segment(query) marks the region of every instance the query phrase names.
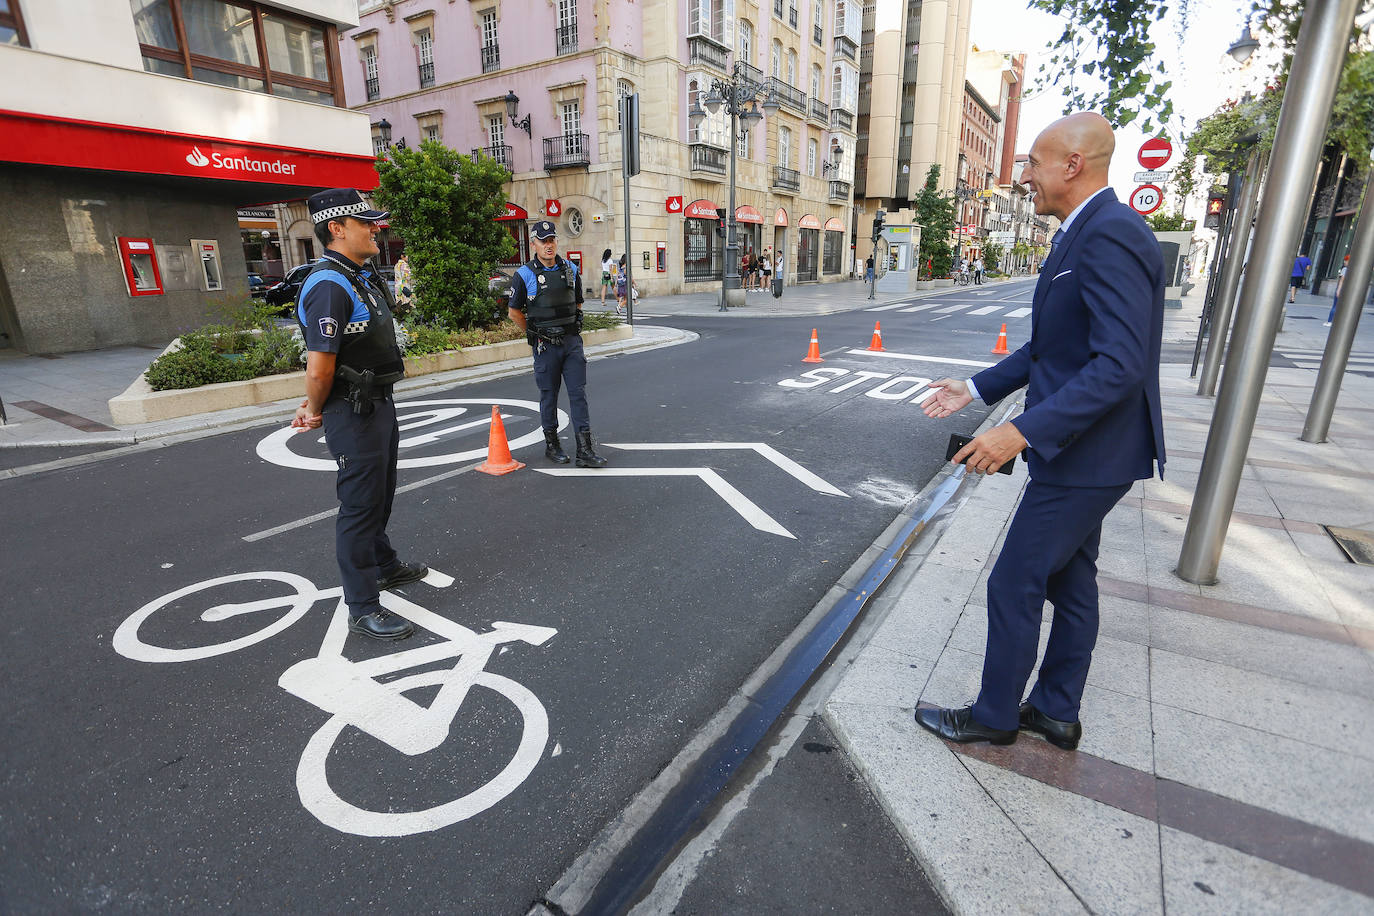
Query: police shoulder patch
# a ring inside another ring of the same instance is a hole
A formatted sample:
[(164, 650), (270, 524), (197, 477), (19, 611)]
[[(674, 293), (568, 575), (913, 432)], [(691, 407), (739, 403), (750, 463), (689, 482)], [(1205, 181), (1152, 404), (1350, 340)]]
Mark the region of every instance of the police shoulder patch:
[(337, 320), (331, 317), (323, 317), (319, 319), (320, 334), (327, 338), (333, 338), (337, 335), (338, 327)]

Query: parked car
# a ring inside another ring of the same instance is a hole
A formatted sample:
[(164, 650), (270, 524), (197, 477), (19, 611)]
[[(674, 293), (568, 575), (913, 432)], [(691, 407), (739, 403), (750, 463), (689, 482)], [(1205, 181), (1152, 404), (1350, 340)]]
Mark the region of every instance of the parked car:
[(283, 280), (267, 289), (265, 293), (266, 300), (270, 305), (282, 308), (286, 311), (291, 311), (287, 308), (294, 302), (305, 279), (314, 262), (293, 267)]
[(257, 274), (250, 273), (248, 276), (248, 282), (250, 295), (255, 298), (261, 298), (266, 292), (270, 288), (271, 284), (261, 276)]

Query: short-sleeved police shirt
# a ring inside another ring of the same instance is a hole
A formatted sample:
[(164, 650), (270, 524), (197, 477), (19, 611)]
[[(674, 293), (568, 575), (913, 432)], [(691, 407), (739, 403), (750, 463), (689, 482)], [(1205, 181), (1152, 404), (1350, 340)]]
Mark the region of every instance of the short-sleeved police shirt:
[(338, 262), (343, 273), (331, 272), (341, 282), (334, 282), (333, 277), (316, 282), (298, 304), (304, 330), (307, 351), (333, 353), (339, 352), (346, 325), (352, 320), (356, 305), (348, 290), (348, 273), (356, 271), (356, 267), (335, 252), (327, 250), (323, 256)]
[[(517, 270), (511, 281), (509, 306), (523, 312), (529, 304), (530, 298), (521, 275)], [(577, 305), (582, 306), (584, 302), (580, 273), (574, 264), (566, 261), (560, 256), (556, 258), (554, 267), (546, 267), (536, 259), (532, 262), (539, 269), (550, 272), (561, 271), (565, 263), (573, 269), (575, 297)]]

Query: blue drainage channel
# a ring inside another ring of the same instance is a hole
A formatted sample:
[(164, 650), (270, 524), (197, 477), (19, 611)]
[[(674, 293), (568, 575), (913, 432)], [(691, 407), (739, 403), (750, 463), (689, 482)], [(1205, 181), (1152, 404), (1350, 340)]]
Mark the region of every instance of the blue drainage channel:
[[(880, 557), (874, 561), (858, 583), (842, 595), (820, 621), (800, 641), (777, 670), (734, 719), (724, 735), (713, 744), (668, 795), (630, 843), (614, 859), (579, 912), (579, 916), (610, 916), (624, 912), (634, 903), (643, 885), (654, 875), (678, 843), (685, 837), (820, 667), (923, 532), (938, 517), (965, 480), (961, 468), (930, 492), (927, 506), (907, 523)], [(556, 913), (563, 911), (545, 901)]]

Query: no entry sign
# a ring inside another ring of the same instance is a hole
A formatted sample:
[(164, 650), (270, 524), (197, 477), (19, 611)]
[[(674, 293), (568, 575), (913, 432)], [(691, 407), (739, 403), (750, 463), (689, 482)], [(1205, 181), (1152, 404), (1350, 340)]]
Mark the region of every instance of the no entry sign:
[(1161, 167), (1168, 161), (1172, 154), (1172, 146), (1168, 139), (1163, 137), (1158, 137), (1145, 140), (1138, 152), (1138, 160), (1142, 167), (1153, 170)]
[(1139, 187), (1132, 192), (1129, 203), (1134, 210), (1143, 215), (1147, 215), (1158, 209), (1162, 203), (1162, 191), (1158, 186), (1146, 184)]

